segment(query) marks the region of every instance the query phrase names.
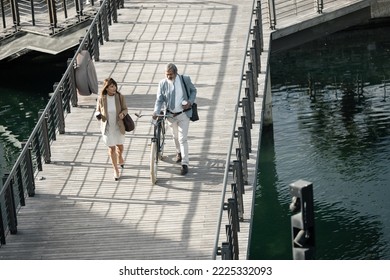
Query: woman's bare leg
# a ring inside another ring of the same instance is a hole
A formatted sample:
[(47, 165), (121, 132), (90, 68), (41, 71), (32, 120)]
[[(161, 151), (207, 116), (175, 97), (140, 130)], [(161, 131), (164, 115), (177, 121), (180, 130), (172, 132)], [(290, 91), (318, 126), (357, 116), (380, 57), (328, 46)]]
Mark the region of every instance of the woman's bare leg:
[(124, 166), (123, 166), (124, 164), (123, 154), (124, 146), (122, 145), (116, 145), (116, 150), (117, 158), (119, 165), (121, 165), (122, 169)]
[(116, 148), (115, 146), (111, 146), (108, 151), (114, 171), (114, 178), (116, 181), (119, 177), (119, 170), (117, 166), (117, 159)]

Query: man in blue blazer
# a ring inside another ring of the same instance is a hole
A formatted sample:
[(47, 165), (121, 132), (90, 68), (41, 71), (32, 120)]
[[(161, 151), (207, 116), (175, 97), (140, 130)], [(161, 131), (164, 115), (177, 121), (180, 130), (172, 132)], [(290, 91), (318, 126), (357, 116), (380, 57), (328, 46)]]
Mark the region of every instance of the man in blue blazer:
[(171, 117), (167, 118), (173, 137), (176, 149), (176, 162), (181, 164), (181, 175), (184, 175), (188, 173), (189, 158), (188, 151), (188, 143), (187, 138), (190, 120), (192, 113), (192, 104), (195, 102), (197, 90), (193, 84), (190, 77), (186, 75), (179, 75), (176, 65), (172, 63), (168, 63), (165, 68), (165, 74), (166, 78), (160, 81), (158, 86), (157, 95), (154, 108), (153, 118), (156, 119), (163, 106)]

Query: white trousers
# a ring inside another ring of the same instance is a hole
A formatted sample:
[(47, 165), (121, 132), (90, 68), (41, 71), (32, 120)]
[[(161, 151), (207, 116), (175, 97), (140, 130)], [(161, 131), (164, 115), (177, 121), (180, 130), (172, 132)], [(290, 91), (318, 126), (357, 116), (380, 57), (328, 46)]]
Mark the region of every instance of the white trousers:
[(182, 165), (189, 165), (188, 144), (187, 138), (190, 120), (190, 119), (185, 113), (181, 113), (175, 117), (167, 119), (172, 133), (175, 146), (176, 150), (177, 153), (181, 153), (182, 159)]

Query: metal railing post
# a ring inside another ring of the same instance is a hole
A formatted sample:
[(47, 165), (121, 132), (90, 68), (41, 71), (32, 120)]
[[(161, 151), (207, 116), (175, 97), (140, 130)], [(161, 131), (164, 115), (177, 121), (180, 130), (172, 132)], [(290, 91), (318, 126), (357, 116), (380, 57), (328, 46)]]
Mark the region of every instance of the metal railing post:
[(324, 6), (323, 1), (324, 0), (317, 0), (317, 13), (321, 14), (323, 11)]
[(34, 0), (30, 0), (31, 12), (32, 21), (32, 25), (35, 26), (35, 13), (34, 4)]
[(235, 160), (234, 159), (232, 168), (233, 174), (233, 179), (237, 187), (237, 197), (238, 211), (238, 215), (240, 220), (243, 220), (244, 209), (243, 200), (243, 194), (245, 193), (243, 176), (242, 172), (242, 168), (241, 164), (239, 160)]
[(106, 5), (101, 7), (102, 11), (101, 15), (100, 13), (100, 18), (102, 18), (102, 31), (103, 37), (105, 41), (109, 41), (109, 27), (108, 29), (109, 21), (109, 16), (107, 8), (107, 6)]
[(39, 137), (39, 133), (36, 133), (34, 138), (35, 144), (35, 156), (37, 163), (38, 171), (42, 171), (43, 170), (42, 163), (40, 142)]
[(112, 12), (113, 22), (116, 23), (117, 23), (117, 4), (115, 0), (111, 0), (109, 1), (111, 6)]
[[(45, 114), (44, 119), (42, 123), (42, 135), (43, 139), (44, 155), (44, 159), (45, 163), (50, 163), (51, 161), (50, 143), (49, 138), (48, 131), (48, 127), (47, 122), (48, 118), (47, 114)], [(39, 115), (40, 118), (43, 113), (43, 110), (40, 110)]]
[(6, 244), (5, 233), (3, 217), (2, 210), (2, 206), (0, 202), (0, 244), (2, 245)]
[(48, 3), (48, 7), (50, 23), (51, 29), (53, 34), (54, 32), (55, 34), (55, 28), (57, 28), (57, 22), (56, 5), (55, 0), (48, 0), (47, 3)]
[(270, 28), (271, 30), (275, 30), (276, 28), (276, 21), (277, 23), (276, 16), (275, 4), (274, 0), (268, 0), (269, 13), (270, 23)]
[[(11, 233), (12, 234), (16, 234), (17, 232), (17, 223), (16, 210), (14, 194), (13, 189), (13, 179), (11, 179), (9, 184), (6, 190), (5, 191), (5, 206), (8, 219), (8, 226)], [(5, 183), (9, 175), (8, 173), (3, 175), (3, 184)]]
[(7, 25), (6, 24), (5, 8), (4, 4), (4, 0), (0, 0), (1, 9), (2, 21), (4, 30), (5, 29)]
[[(249, 130), (253, 128), (251, 113), (252, 110), (250, 102), (248, 97), (243, 97), (241, 103), (242, 111), (242, 115), (244, 116), (246, 120), (246, 124)], [(255, 104), (253, 103), (252, 103), (253, 105)]]
[(239, 212), (237, 205), (237, 201), (233, 198), (229, 198), (228, 200), (227, 207), (229, 223), (227, 232), (229, 243), (233, 244), (232, 245), (232, 259), (238, 260), (239, 258), (238, 234), (238, 227), (239, 221), (237, 220), (238, 216), (237, 209)]
[[(62, 104), (63, 89), (59, 89), (60, 93), (56, 95), (58, 96), (57, 97), (55, 101), (56, 112), (58, 119), (58, 126), (59, 134), (64, 134), (65, 132), (65, 121), (64, 110)], [(54, 92), (57, 88), (59, 83), (55, 83), (53, 86)], [(76, 95), (76, 105), (77, 103), (77, 94), (73, 94)]]
[(62, 0), (62, 4), (64, 9), (64, 18), (68, 18), (68, 14), (67, 9), (66, 0)]
[(94, 24), (92, 28), (91, 37), (89, 41), (91, 42), (93, 48), (93, 52), (91, 52), (91, 57), (92, 55), (95, 61), (99, 61), (100, 54), (99, 43), (98, 35), (97, 24)]
[(20, 204), (21, 206), (25, 206), (25, 199), (24, 194), (23, 181), (21, 167), (21, 166), (19, 163), (17, 170), (17, 179), (18, 193)]
[(16, 31), (18, 31), (18, 26), (20, 26), (20, 16), (19, 11), (18, 0), (11, 0), (10, 5), (11, 3), (11, 7), (13, 22), (15, 30)]
[[(25, 159), (27, 178), (26, 182), (27, 186), (26, 187), (29, 198), (35, 196), (35, 191), (34, 170), (32, 161), (31, 152), (32, 148), (30, 144), (25, 155)], [(23, 142), (22, 144), (22, 148), (23, 150), (26, 145), (26, 142)]]

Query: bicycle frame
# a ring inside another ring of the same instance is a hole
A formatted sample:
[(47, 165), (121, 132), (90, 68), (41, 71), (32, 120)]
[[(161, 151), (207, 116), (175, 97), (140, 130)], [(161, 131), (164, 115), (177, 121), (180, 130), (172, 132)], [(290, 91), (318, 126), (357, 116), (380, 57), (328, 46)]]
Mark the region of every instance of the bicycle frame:
[(151, 122), (154, 126), (154, 134), (152, 140), (151, 138), (151, 143), (150, 166), (150, 177), (153, 185), (156, 183), (157, 179), (157, 169), (158, 161), (163, 159), (163, 153), (165, 141), (165, 130), (166, 132), (165, 120), (167, 117), (166, 113), (157, 116), (157, 120)]

